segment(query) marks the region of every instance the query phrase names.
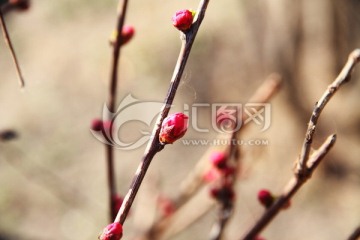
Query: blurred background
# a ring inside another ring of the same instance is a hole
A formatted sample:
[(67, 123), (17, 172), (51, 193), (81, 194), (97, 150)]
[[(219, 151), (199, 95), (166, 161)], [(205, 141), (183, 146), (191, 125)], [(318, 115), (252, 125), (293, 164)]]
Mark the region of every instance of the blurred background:
[[(103, 105), (106, 101), (110, 74), (111, 50), (108, 40), (115, 25), (117, 1), (75, 0), (48, 1), (44, 0), (32, 0), (30, 10), (23, 12), (14, 11), (6, 14), (6, 20), (26, 81), (26, 89), (20, 89), (14, 65), (4, 41), (0, 41), (0, 132), (11, 128), (19, 136), (13, 141), (0, 141), (0, 239), (49, 240), (95, 239), (108, 221), (108, 207), (105, 166), (105, 148), (90, 132), (89, 128), (92, 118), (101, 117)], [(360, 47), (360, 2), (356, 0), (295, 0), (230, 0), (226, 1), (210, 1), (206, 15), (197, 37), (175, 101), (174, 111), (183, 111), (183, 104), (206, 103), (245, 103), (269, 74), (276, 72), (282, 75), (284, 82), (280, 92), (271, 102), (271, 127), (262, 133), (256, 127), (248, 129), (241, 137), (245, 139), (266, 139), (269, 144), (260, 146), (241, 146), (243, 171), (238, 182), (235, 213), (229, 224), (224, 239), (239, 239), (264, 211), (255, 198), (258, 190), (266, 187), (279, 194), (292, 175), (292, 167), (299, 153), (312, 107), (339, 72), (353, 49)], [(287, 240), (345, 239), (360, 224), (360, 110), (359, 106), (360, 68), (354, 71), (352, 80), (343, 87), (330, 102), (321, 116), (313, 147), (318, 147), (330, 134), (337, 133), (338, 142), (312, 178), (295, 197), (289, 210), (282, 212), (262, 234), (266, 239)], [(118, 101), (129, 94), (143, 101), (163, 101), (180, 47), (179, 32), (171, 25), (171, 17), (177, 10), (186, 8), (197, 9), (198, 1), (192, 0), (176, 1), (130, 1), (126, 22), (136, 28), (135, 38), (122, 49)], [(176, 196), (179, 184), (194, 167), (197, 161), (207, 150), (209, 146), (186, 146), (179, 141), (156, 156), (140, 192), (147, 192), (156, 181), (156, 190), (171, 198)], [(129, 151), (116, 150), (117, 187), (120, 194), (125, 195), (144, 151), (143, 147)], [(133, 212), (125, 224), (125, 239), (133, 239), (146, 225), (147, 207), (150, 213), (155, 206), (140, 197), (134, 203)], [(172, 239), (207, 239), (213, 222), (216, 218), (216, 206), (208, 212)], [(185, 138), (194, 139), (214, 139), (216, 132), (200, 133), (190, 128)], [(201, 127), (210, 126), (208, 109), (202, 109), (199, 118)], [(137, 124), (126, 129), (130, 138), (139, 133)], [(201, 202), (194, 203), (190, 211), (195, 211)], [(145, 212), (136, 212), (137, 207)]]

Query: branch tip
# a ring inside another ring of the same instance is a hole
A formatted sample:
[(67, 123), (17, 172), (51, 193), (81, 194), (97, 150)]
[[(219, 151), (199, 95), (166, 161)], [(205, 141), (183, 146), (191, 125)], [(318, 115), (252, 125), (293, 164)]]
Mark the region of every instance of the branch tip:
[(356, 49), (354, 50), (350, 53), (349, 58), (353, 60), (354, 62), (358, 63), (360, 60), (360, 49)]

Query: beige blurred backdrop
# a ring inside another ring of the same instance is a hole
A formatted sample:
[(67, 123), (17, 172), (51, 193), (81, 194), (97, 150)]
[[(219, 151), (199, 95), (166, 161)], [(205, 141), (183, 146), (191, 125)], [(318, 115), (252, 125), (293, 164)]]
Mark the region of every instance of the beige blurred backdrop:
[[(104, 146), (91, 135), (89, 128), (91, 120), (100, 116), (106, 99), (110, 73), (111, 48), (107, 41), (115, 25), (117, 1), (73, 0), (50, 1), (33, 0), (30, 11), (9, 13), (6, 20), (26, 81), (26, 89), (19, 89), (16, 73), (4, 41), (0, 41), (0, 129), (15, 129), (19, 134), (19, 139), (9, 142), (0, 142), (0, 235), (9, 236), (2, 239), (47, 240), (94, 240), (108, 220)], [(352, 50), (360, 46), (360, 2), (355, 0), (298, 0), (229, 0), (225, 1), (210, 1), (206, 15), (197, 37), (176, 98), (174, 110), (182, 111), (183, 104), (204, 103), (244, 103), (270, 73), (277, 72), (283, 76), (284, 82), (282, 90), (271, 102), (271, 127), (262, 133), (254, 126), (242, 135), (243, 139), (265, 138), (269, 144), (265, 146), (241, 146), (244, 173), (237, 184), (236, 211), (228, 226), (225, 239), (236, 240), (254, 223), (263, 210), (256, 200), (256, 192), (264, 187), (279, 193), (292, 175), (292, 166), (299, 152), (313, 105), (340, 70)], [(313, 177), (296, 196), (290, 209), (281, 213), (262, 234), (266, 239), (293, 240), (345, 239), (360, 222), (360, 125), (359, 95), (360, 87), (360, 69), (356, 69), (350, 82), (335, 95), (321, 116), (314, 143), (315, 148), (332, 132), (338, 135), (338, 142)], [(118, 101), (129, 94), (143, 101), (163, 101), (180, 47), (179, 33), (171, 24), (171, 17), (176, 10), (187, 8), (196, 9), (199, 1), (192, 0), (176, 1), (130, 1), (126, 22), (135, 26), (136, 34), (133, 40), (122, 49)], [(207, 150), (208, 146), (184, 146), (180, 141), (164, 149), (154, 160), (145, 181), (159, 183), (158, 191), (170, 197), (176, 196), (179, 184)], [(117, 187), (120, 194), (125, 194), (144, 150), (145, 146), (131, 151), (116, 150)], [(184, 231), (170, 239), (206, 239), (216, 215), (216, 207)], [(135, 208), (125, 225), (125, 239), (132, 239), (142, 228)], [(213, 139), (217, 132), (199, 133), (190, 128), (185, 138), (194, 139)], [(140, 133), (137, 125), (126, 129), (129, 138)], [(201, 126), (210, 126), (206, 109), (201, 114)], [(140, 190), (146, 191), (148, 182)], [(134, 207), (138, 207), (141, 201), (136, 201)], [(148, 203), (149, 210), (155, 208)]]

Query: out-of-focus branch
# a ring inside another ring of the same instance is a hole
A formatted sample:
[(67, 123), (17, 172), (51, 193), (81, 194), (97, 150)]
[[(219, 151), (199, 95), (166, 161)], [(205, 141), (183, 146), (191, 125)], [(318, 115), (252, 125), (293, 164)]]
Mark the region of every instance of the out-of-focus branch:
[[(176, 206), (180, 207), (184, 203), (195, 193), (198, 191), (203, 184), (202, 176), (208, 164), (208, 152), (214, 151), (210, 148), (207, 153), (202, 156), (197, 165), (192, 172), (190, 172), (181, 185), (179, 193), (175, 202)], [(269, 101), (279, 90), (281, 85), (282, 80), (280, 75), (274, 73), (268, 76), (262, 84), (250, 98), (248, 102), (251, 103), (265, 103)], [(238, 134), (245, 129), (247, 125), (243, 125), (230, 137), (235, 138), (237, 134)], [(237, 117), (244, 123), (246, 118), (245, 113)], [(218, 136), (219, 139), (223, 138), (223, 136), (219, 135)]]
[(360, 226), (356, 228), (347, 239), (348, 240), (358, 240), (360, 237)]
[[(230, 178), (226, 176), (222, 176), (223, 180), (221, 180), (227, 183), (223, 187), (223, 191), (233, 191), (239, 172), (240, 166), (240, 148), (236, 143), (239, 137), (242, 127), (237, 130), (233, 130), (229, 137), (229, 141), (231, 144), (227, 145), (227, 149), (225, 151), (228, 157), (227, 162), (231, 164), (235, 171), (232, 173)], [(218, 202), (220, 203), (220, 207), (218, 210), (218, 219), (214, 224), (210, 233), (210, 240), (221, 240), (227, 224), (232, 215), (234, 210), (234, 206), (233, 201), (234, 197), (229, 196), (225, 197), (218, 198)], [(264, 101), (260, 101), (264, 103), (269, 100), (271, 96), (275, 93), (278, 88), (279, 81), (280, 77), (276, 74), (272, 74), (267, 80), (255, 93), (253, 97), (250, 98), (249, 103), (258, 102), (258, 100), (266, 100)], [(240, 119), (244, 124), (246, 115), (244, 112)]]
[[(111, 75), (109, 89), (108, 101), (107, 103), (110, 113), (115, 113), (115, 108), (117, 91), (119, 63), (120, 53), (121, 48), (122, 34), (121, 34), (125, 19), (128, 4), (128, 0), (120, 0), (118, 6), (118, 13), (116, 27), (117, 35), (113, 46), (113, 50), (111, 71)], [(107, 179), (109, 191), (109, 202), (110, 222), (113, 221), (116, 216), (116, 212), (115, 203), (114, 199), (116, 195), (115, 173), (114, 164), (114, 147), (110, 144), (105, 144), (106, 152), (107, 174)], [(112, 134), (112, 125), (109, 133)]]
[[(214, 149), (210, 148), (200, 159), (194, 170), (190, 172), (183, 182), (180, 189), (180, 193), (174, 203), (175, 209), (175, 213), (170, 216), (158, 218), (153, 225), (142, 239), (161, 239), (167, 236), (175, 234), (183, 229), (201, 216), (213, 206), (215, 201), (211, 199), (211, 201), (207, 200), (208, 201), (203, 200), (196, 212), (192, 211), (193, 217), (188, 217), (183, 221), (179, 221), (178, 218), (181, 218), (182, 212), (185, 211), (188, 200), (194, 196), (194, 194), (198, 192), (204, 184), (203, 177), (204, 172), (209, 168), (209, 155)], [(249, 102), (264, 103), (268, 101), (277, 93), (280, 88), (281, 82), (281, 77), (277, 74), (272, 74), (267, 78), (250, 99)], [(221, 228), (218, 228), (211, 232), (211, 235), (214, 236), (222, 233), (222, 230), (226, 223), (229, 215), (231, 216), (228, 211), (224, 209), (224, 214), (220, 215), (226, 217), (219, 217), (219, 221), (221, 219)], [(244, 122), (246, 115), (241, 115), (237, 117)], [(206, 197), (210, 199), (207, 193), (204, 193)], [(233, 150), (227, 149), (226, 152), (229, 152)], [(245, 125), (244, 125), (239, 129), (244, 129)], [(233, 156), (237, 157), (238, 153)], [(232, 138), (232, 135), (228, 136)], [(224, 136), (219, 136), (219, 138)], [(234, 147), (228, 146), (232, 148)], [(176, 224), (176, 226), (172, 225)]]

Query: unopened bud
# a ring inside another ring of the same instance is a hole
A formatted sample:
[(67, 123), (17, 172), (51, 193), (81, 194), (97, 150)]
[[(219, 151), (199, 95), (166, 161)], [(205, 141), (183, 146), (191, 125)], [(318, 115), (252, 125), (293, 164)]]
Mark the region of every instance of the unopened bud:
[(210, 160), (213, 165), (220, 169), (224, 169), (226, 167), (227, 163), (227, 155), (223, 152), (213, 152), (210, 157)]
[(274, 197), (269, 190), (263, 189), (258, 192), (258, 199), (261, 204), (266, 208), (267, 208), (271, 207), (275, 199)]
[(176, 113), (170, 115), (164, 119), (161, 128), (159, 136), (159, 141), (163, 144), (171, 144), (182, 137), (183, 137), (187, 130), (188, 126), (188, 116), (182, 113)]
[(233, 201), (235, 197), (235, 193), (233, 189), (230, 185), (225, 185), (221, 187), (217, 187), (210, 189), (210, 193), (211, 197), (212, 197), (220, 201), (224, 201), (231, 202)]
[(103, 121), (100, 119), (93, 119), (91, 123), (90, 129), (97, 132), (102, 130), (103, 128)]
[(117, 222), (113, 223), (112, 223), (105, 227), (102, 233), (99, 237), (100, 240), (120, 240), (122, 236), (123, 232), (123, 229), (121, 224)]
[(193, 22), (194, 12), (186, 9), (185, 10), (181, 10), (176, 12), (174, 16), (172, 18), (173, 26), (177, 28), (179, 30), (184, 32), (185, 31), (189, 30)]
[[(120, 45), (123, 45), (129, 42), (133, 37), (135, 33), (135, 29), (133, 26), (129, 25), (125, 25), (124, 27), (123, 25), (121, 36)], [(111, 45), (114, 46), (115, 42), (117, 38), (118, 33), (117, 30), (114, 30), (111, 35), (110, 40), (109, 40)]]

